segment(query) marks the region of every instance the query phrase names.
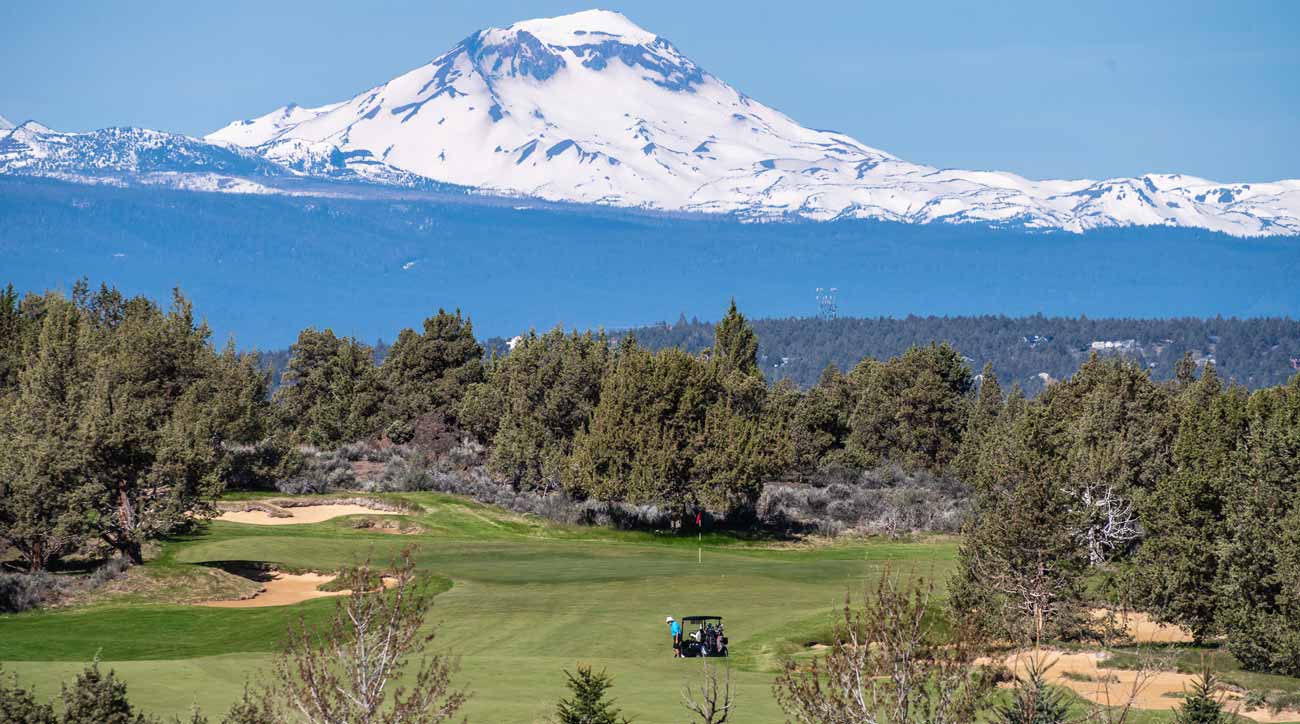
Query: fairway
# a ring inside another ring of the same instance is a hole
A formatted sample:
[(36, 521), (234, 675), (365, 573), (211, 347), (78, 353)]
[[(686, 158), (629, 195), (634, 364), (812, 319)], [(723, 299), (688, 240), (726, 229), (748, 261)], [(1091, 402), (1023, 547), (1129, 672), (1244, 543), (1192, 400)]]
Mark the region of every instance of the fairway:
[[(584, 662), (614, 674), (617, 704), (640, 722), (681, 721), (680, 693), (685, 682), (695, 683), (699, 660), (673, 660), (663, 617), (702, 614), (725, 616), (734, 655), (730, 662), (739, 691), (739, 722), (782, 721), (769, 687), (781, 653), (796, 651), (829, 626), (834, 609), (886, 567), (946, 580), (957, 550), (951, 542), (896, 543), (883, 541), (816, 546), (705, 535), (701, 553), (695, 538), (562, 526), (519, 517), (457, 498), (434, 494), (405, 494), (424, 511), (409, 517), (422, 528), (417, 535), (391, 535), (358, 528), (346, 517), (313, 524), (264, 526), (213, 521), (192, 537), (166, 542), (161, 556), (147, 565), (158, 575), (181, 577), (212, 563), (268, 562), (289, 570), (334, 571), (370, 555), (385, 561), (406, 545), (418, 545), (419, 570), (438, 576), (440, 589), (429, 621), (439, 624), (437, 647), (462, 656), (458, 683), (474, 692), (466, 713), (473, 722), (530, 722), (543, 720), (565, 692), (563, 670)], [(325, 598), (282, 607), (225, 609), (151, 602), (145, 594), (65, 610), (0, 617), (0, 662), (48, 695), (96, 654), (127, 681), (133, 699), (158, 714), (184, 714), (194, 702), (218, 716), (239, 696), (245, 681), (260, 682), (285, 627), (299, 616), (317, 620), (329, 614), (335, 602)]]

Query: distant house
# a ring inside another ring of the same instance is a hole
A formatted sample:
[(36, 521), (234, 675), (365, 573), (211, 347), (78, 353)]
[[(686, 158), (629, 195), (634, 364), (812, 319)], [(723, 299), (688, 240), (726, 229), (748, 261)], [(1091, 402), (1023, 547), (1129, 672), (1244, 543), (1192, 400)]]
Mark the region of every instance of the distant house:
[(1036, 348), (1037, 346), (1051, 342), (1053, 337), (1049, 336), (1034, 334), (1022, 336), (1023, 342), (1032, 348)]
[(1137, 350), (1138, 345), (1137, 340), (1133, 339), (1125, 340), (1102, 340), (1092, 341), (1089, 348), (1094, 351), (1106, 351), (1125, 352)]

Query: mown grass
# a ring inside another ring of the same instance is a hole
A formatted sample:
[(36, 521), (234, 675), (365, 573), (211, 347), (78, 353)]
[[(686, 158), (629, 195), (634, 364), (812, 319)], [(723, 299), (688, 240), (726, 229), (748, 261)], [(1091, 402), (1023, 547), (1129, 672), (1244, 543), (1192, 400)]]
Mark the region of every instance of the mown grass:
[[(564, 691), (564, 672), (581, 662), (607, 669), (615, 678), (614, 695), (625, 711), (642, 723), (683, 721), (680, 688), (697, 675), (698, 661), (672, 660), (664, 617), (704, 613), (724, 616), (735, 656), (730, 662), (739, 699), (737, 722), (783, 722), (771, 692), (772, 674), (785, 656), (808, 656), (807, 643), (824, 640), (847, 592), (855, 598), (885, 570), (935, 579), (938, 598), (955, 562), (956, 544), (950, 540), (810, 544), (718, 533), (696, 536), (555, 525), (446, 495), (421, 493), (392, 496), (419, 506), (417, 535), (395, 535), (355, 528), (346, 518), (305, 525), (261, 526), (211, 522), (193, 534), (166, 542), (147, 568), (159, 577), (182, 579), (204, 565), (262, 561), (288, 570), (334, 571), (367, 558), (383, 562), (414, 543), (420, 572), (443, 577), (429, 625), (438, 625), (437, 647), (462, 657), (458, 682), (474, 691), (467, 713), (473, 722), (531, 722), (544, 720)], [(219, 609), (150, 603), (143, 592), (129, 602), (93, 604), (69, 610), (0, 617), (0, 662), (48, 695), (96, 653), (128, 682), (132, 696), (157, 714), (184, 714), (194, 702), (216, 715), (239, 697), (245, 681), (260, 682), (288, 624), (301, 616), (312, 622), (326, 618), (335, 602), (324, 598), (293, 606), (253, 609)]]

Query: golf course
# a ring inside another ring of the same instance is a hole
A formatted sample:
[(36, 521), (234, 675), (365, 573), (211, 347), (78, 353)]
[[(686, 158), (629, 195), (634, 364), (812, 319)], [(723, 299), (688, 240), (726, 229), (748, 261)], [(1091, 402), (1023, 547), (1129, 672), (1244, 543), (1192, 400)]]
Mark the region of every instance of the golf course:
[[(784, 720), (770, 688), (783, 656), (812, 656), (811, 644), (824, 640), (846, 593), (855, 595), (884, 571), (925, 576), (942, 586), (954, 563), (958, 544), (952, 540), (822, 542), (742, 539), (729, 535), (679, 536), (560, 525), (509, 513), (459, 497), (428, 492), (374, 497), (385, 507), (404, 506), (408, 512), (352, 514), (304, 524), (254, 513), (226, 514), (249, 522), (210, 521), (191, 535), (163, 542), (153, 560), (91, 599), (64, 608), (0, 617), (0, 659), (6, 669), (49, 696), (94, 656), (121, 676), (142, 709), (163, 715), (184, 715), (195, 703), (207, 711), (226, 710), (246, 686), (262, 682), (288, 625), (295, 620), (325, 621), (336, 603), (327, 596), (285, 605), (284, 598), (258, 602), (275, 589), (227, 572), (269, 567), (293, 577), (304, 572), (331, 573), (370, 558), (382, 562), (415, 545), (417, 566), (438, 593), (429, 622), (437, 627), (436, 648), (462, 657), (456, 683), (473, 693), (465, 712), (473, 722), (544, 722), (563, 693), (564, 673), (582, 663), (613, 674), (616, 705), (643, 722), (679, 721), (683, 685), (698, 683), (700, 660), (673, 659), (664, 622), (665, 615), (717, 614), (726, 620), (733, 654), (729, 661), (738, 702), (737, 721), (776, 722)], [(1142, 711), (1138, 721), (1171, 721), (1172, 712)], [(327, 506), (293, 507), (304, 520)], [(227, 597), (244, 607), (228, 608), (204, 599)], [(1268, 677), (1278, 687), (1296, 683), (1281, 677)], [(1191, 664), (1196, 654), (1169, 650)]]
[(563, 526), (520, 517), (448, 495), (414, 493), (399, 496), (422, 510), (406, 517), (413, 531), (402, 535), (355, 526), (367, 516), (344, 516), (313, 524), (263, 525), (211, 521), (192, 537), (163, 542), (158, 556), (128, 578), (148, 583), (63, 609), (0, 617), (0, 662), (47, 695), (96, 655), (123, 678), (142, 708), (162, 715), (185, 714), (195, 702), (206, 711), (223, 711), (268, 667), (286, 627), (300, 616), (324, 620), (335, 604), (327, 598), (271, 607), (221, 608), (175, 603), (178, 591), (191, 598), (209, 582), (216, 564), (266, 563), (285, 570), (332, 572), (370, 556), (380, 562), (415, 544), (420, 571), (445, 579), (429, 619), (439, 627), (435, 647), (462, 656), (458, 683), (474, 692), (465, 713), (475, 722), (527, 722), (544, 720), (563, 691), (564, 671), (584, 662), (614, 675), (617, 704), (642, 722), (674, 722), (680, 713), (680, 690), (688, 678), (693, 684), (700, 660), (674, 660), (663, 618), (701, 613), (724, 616), (731, 639), (741, 721), (779, 721), (783, 718), (772, 697), (771, 680), (779, 654), (794, 652), (829, 628), (832, 612), (850, 590), (859, 596), (865, 580), (887, 568), (946, 578), (957, 549), (949, 542), (812, 545), (765, 541), (746, 542), (727, 536), (682, 537)]

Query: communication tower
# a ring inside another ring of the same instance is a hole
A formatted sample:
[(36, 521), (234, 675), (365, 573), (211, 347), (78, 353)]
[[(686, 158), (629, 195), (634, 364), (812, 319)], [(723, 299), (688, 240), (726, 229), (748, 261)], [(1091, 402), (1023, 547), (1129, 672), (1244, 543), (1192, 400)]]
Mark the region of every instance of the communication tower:
[(820, 287), (816, 289), (816, 297), (819, 309), (819, 318), (827, 320), (831, 320), (836, 318), (838, 313), (837, 300), (838, 289), (833, 287), (829, 288), (822, 288)]

